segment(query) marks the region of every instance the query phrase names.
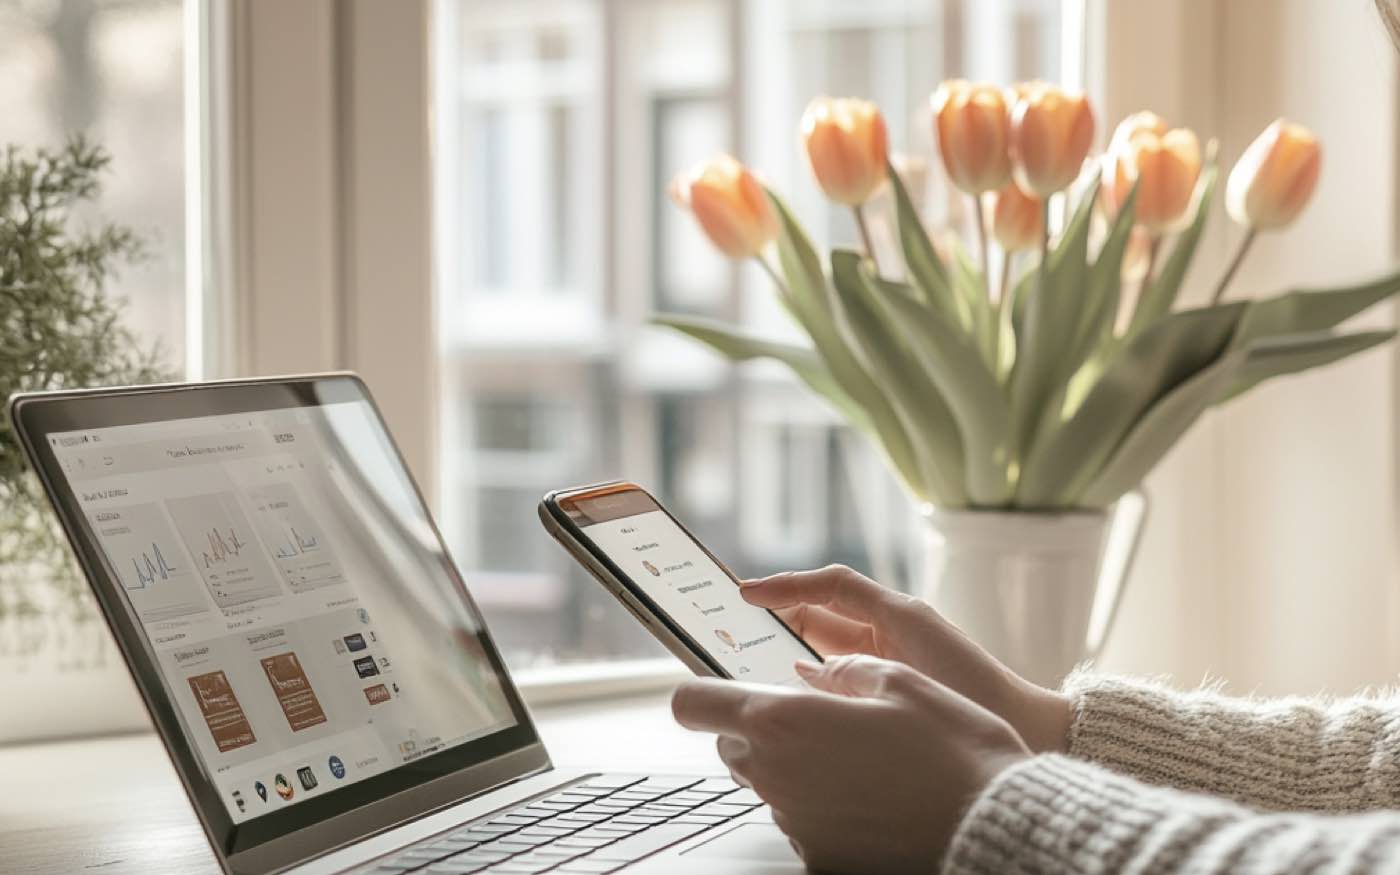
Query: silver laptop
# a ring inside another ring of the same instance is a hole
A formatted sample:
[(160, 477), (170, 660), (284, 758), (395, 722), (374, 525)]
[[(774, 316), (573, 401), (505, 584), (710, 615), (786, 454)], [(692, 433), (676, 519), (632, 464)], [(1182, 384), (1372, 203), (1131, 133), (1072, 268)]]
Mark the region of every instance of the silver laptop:
[(363, 383), (350, 374), (18, 395), (9, 405), (14, 428), (57, 513), (220, 864), (227, 873), (407, 873), (800, 872), (801, 864), (757, 797), (723, 777), (616, 775), (554, 769), (484, 623)]

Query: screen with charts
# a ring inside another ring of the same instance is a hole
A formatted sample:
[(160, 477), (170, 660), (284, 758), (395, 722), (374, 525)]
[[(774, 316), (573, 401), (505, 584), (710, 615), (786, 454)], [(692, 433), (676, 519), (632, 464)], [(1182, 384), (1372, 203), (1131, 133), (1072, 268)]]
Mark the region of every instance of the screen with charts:
[(48, 439), (133, 615), (146, 635), (184, 727), (235, 823), (261, 816), (516, 724), (510, 705), (480, 641), (480, 623), (457, 592), (425, 513), (368, 403), (347, 402), (51, 434)]
[(657, 509), (583, 525), (580, 529), (644, 592), (736, 679), (752, 682), (804, 686), (793, 665), (798, 660), (815, 661), (813, 654), (772, 614), (743, 600), (735, 582), (664, 510)]

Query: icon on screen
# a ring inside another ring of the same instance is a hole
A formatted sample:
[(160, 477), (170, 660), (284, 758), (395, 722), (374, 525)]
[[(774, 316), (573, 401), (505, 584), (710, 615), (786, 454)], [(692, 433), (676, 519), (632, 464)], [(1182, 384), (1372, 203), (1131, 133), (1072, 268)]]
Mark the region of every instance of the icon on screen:
[(266, 803), (268, 799), (268, 793), (266, 785), (260, 781), (256, 781), (254, 785), (254, 789), (262, 802)]
[(312, 770), (309, 766), (304, 766), (297, 770), (298, 777), (304, 789), (309, 791), (318, 785), (317, 780)]
[(642, 564), (649, 573), (656, 577), (661, 577), (661, 571), (654, 564), (647, 560), (643, 560)]
[(294, 795), (294, 789), (284, 774), (279, 773), (275, 776), (274, 785), (277, 793), (284, 801), (288, 801), (292, 799)]
[(246, 809), (246, 802), (240, 790), (232, 790), (232, 796), (240, 812), (244, 812)]
[(370, 623), (370, 616), (367, 610), (363, 608), (359, 608), (357, 611), (357, 615), (361, 623), (367, 625)]
[(331, 755), (328, 760), (328, 767), (333, 776), (338, 780), (344, 778), (347, 771), (343, 762), (337, 755)]
[(372, 656), (366, 656), (354, 660), (353, 664), (360, 678), (364, 679), (379, 674), (379, 670)]
[(740, 649), (737, 642), (730, 633), (722, 629), (717, 629), (713, 632), (719, 640), (730, 648), (736, 651)]
[(346, 653), (347, 649), (345, 643), (340, 639), (333, 639), (333, 645), (337, 655)]
[(355, 633), (344, 637), (344, 644), (352, 652), (363, 650), (368, 646), (363, 635), (359, 633)]

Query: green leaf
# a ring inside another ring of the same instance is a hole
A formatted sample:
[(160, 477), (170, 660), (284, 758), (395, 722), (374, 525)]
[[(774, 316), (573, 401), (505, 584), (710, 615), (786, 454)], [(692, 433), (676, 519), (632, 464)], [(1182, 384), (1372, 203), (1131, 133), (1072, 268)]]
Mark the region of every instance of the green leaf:
[(1107, 367), (1070, 419), (1035, 446), (1025, 459), (1017, 491), (1017, 504), (1032, 507), (1061, 506), (1086, 488), (1113, 453), (1116, 446), (1148, 410), (1173, 389), (1219, 358), (1229, 345), (1244, 308), (1242, 302), (1168, 315), (1126, 345)]
[(1211, 155), (1202, 174), (1201, 192), (1192, 221), (1178, 237), (1168, 258), (1139, 300), (1125, 335), (1131, 337), (1139, 333), (1152, 323), (1170, 311), (1177, 298), (1187, 270), (1193, 258), (1209, 215), (1219, 169)]
[(1234, 349), (1178, 386), (1151, 408), (1116, 449), (1112, 457), (1091, 484), (1082, 494), (1070, 497), (1073, 505), (1085, 507), (1106, 507), (1137, 486), (1229, 384), (1243, 364), (1248, 352), (1242, 349)]
[(777, 242), (780, 262), (788, 288), (779, 292), (790, 311), (812, 339), (816, 351), (843, 392), (860, 405), (868, 417), (871, 428), (901, 478), (916, 496), (927, 501), (929, 497), (909, 438), (883, 391), (854, 356), (837, 327), (834, 300), (816, 252), (800, 226), (781, 199), (769, 191), (769, 196), (780, 218), (780, 231)]
[(846, 249), (831, 252), (832, 282), (845, 317), (842, 323), (849, 335), (850, 344), (867, 369), (880, 383), (911, 440), (916, 459), (932, 497), (942, 506), (959, 506), (966, 503), (963, 450), (956, 423), (940, 391), (921, 367), (895, 328), (873, 302), (872, 279), (864, 268), (864, 257)]
[(960, 308), (972, 314), (970, 332), (989, 367), (995, 370), (997, 362), (998, 332), (996, 316), (988, 295), (985, 276), (958, 239), (953, 246), (954, 255), (952, 275), (954, 292), (961, 300)]
[(1249, 344), (1247, 357), (1239, 372), (1216, 403), (1223, 403), (1249, 390), (1259, 383), (1277, 376), (1292, 374), (1331, 363), (1376, 346), (1396, 337), (1396, 330), (1379, 330), (1340, 335), (1325, 331), (1306, 334), (1261, 338)]
[(909, 282), (921, 292), (928, 304), (955, 318), (969, 331), (972, 325), (971, 312), (964, 307), (961, 298), (954, 292), (949, 272), (937, 254), (899, 175), (892, 165), (887, 162), (887, 174), (895, 199), (898, 232)]
[(1120, 304), (1122, 264), (1133, 226), (1136, 201), (1139, 189), (1136, 182), (1122, 204), (1089, 273), (1087, 281), (1083, 313), (1075, 340), (1068, 357), (1068, 370), (1075, 371), (1098, 350), (1101, 344), (1112, 335)]
[(1242, 319), (1236, 343), (1241, 346), (1261, 337), (1307, 333), (1331, 328), (1400, 291), (1400, 270), (1368, 282), (1343, 288), (1320, 290), (1297, 290), (1269, 298), (1250, 301), (1248, 311)]
[(1083, 304), (1090, 216), (1098, 188), (1097, 180), (1085, 193), (1070, 222), (1044, 265), (1038, 270), (1035, 286), (1029, 289), (1020, 331), (1016, 336), (1017, 356), (1010, 378), (1010, 400), (1013, 453), (1023, 460), (1032, 449), (1040, 431), (1055, 419), (1059, 407), (1051, 403), (1071, 375), (1064, 360), (1065, 345), (1073, 337)]
[(861, 429), (869, 430), (869, 420), (861, 406), (842, 390), (818, 355), (812, 349), (754, 335), (713, 320), (683, 315), (660, 314), (651, 318), (654, 324), (675, 330), (709, 346), (730, 360), (739, 362), (762, 358), (774, 359), (785, 364), (815, 392), (829, 401), (838, 413)]
[(1009, 424), (1004, 396), (996, 379), (973, 340), (943, 313), (918, 301), (910, 291), (901, 291), (897, 283), (883, 282), (869, 285), (877, 294), (890, 322), (898, 327), (917, 360), (942, 394), (957, 424), (965, 459), (968, 496), (976, 506), (1002, 506), (1010, 499), (1009, 462)]

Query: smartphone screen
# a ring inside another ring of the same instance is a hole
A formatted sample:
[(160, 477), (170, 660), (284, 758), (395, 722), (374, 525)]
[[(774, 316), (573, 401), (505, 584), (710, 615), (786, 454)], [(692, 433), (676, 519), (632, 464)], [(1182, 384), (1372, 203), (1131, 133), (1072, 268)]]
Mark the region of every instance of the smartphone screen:
[(743, 601), (736, 581), (645, 491), (634, 488), (616, 492), (562, 497), (557, 503), (585, 538), (627, 576), (635, 591), (641, 591), (734, 679), (760, 683), (803, 686), (792, 665), (798, 660), (819, 661), (815, 654), (771, 612)]

